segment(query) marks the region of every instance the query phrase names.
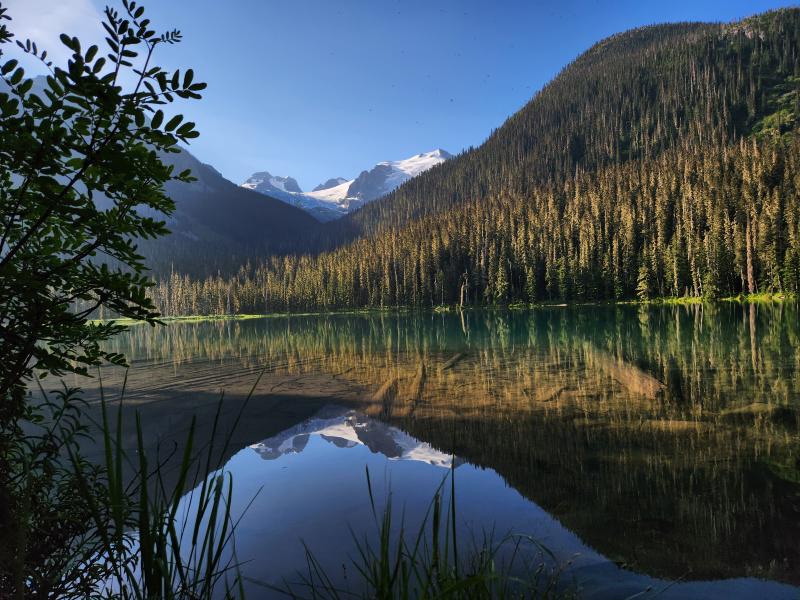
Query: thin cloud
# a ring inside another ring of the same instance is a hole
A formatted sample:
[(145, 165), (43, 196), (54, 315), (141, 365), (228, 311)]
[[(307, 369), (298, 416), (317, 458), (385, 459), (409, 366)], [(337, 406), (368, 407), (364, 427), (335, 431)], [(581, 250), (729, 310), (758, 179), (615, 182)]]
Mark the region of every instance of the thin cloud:
[[(83, 47), (87, 48), (93, 44), (99, 44), (103, 50), (103, 30), (101, 25), (102, 15), (90, 0), (6, 0), (3, 4), (8, 10), (8, 14), (12, 19), (9, 26), (16, 39), (24, 42), (27, 38), (36, 43), (39, 48), (47, 51), (49, 59), (60, 65), (65, 65), (71, 53), (59, 40), (60, 33), (66, 33), (71, 36), (77, 36), (81, 41)], [(14, 50), (7, 46), (8, 52), (18, 58), (26, 68), (34, 73), (40, 73), (45, 71), (44, 67), (36, 61), (26, 57), (14, 46)]]

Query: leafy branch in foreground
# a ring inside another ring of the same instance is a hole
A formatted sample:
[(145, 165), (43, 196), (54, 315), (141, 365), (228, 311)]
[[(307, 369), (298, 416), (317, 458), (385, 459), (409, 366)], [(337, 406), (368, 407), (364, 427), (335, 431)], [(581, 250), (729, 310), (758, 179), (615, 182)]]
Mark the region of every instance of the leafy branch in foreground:
[[(6, 24), (0, 32), (0, 277), (0, 357), (5, 367), (0, 377), (1, 423), (4, 427), (23, 413), (24, 381), (34, 374), (86, 373), (86, 367), (104, 359), (121, 364), (125, 358), (103, 351), (99, 343), (122, 329), (115, 324), (87, 324), (87, 317), (101, 305), (125, 317), (156, 323), (158, 315), (146, 292), (149, 285), (142, 256), (137, 252), (136, 240), (158, 237), (168, 231), (158, 216), (171, 214), (175, 207), (162, 188), (170, 180), (190, 181), (188, 170), (178, 174), (161, 160), (165, 153), (178, 152), (177, 144), (198, 136), (193, 124), (179, 115), (167, 119), (161, 107), (177, 98), (197, 99), (205, 84), (194, 82), (193, 70), (169, 74), (151, 63), (159, 46), (180, 42), (180, 31), (156, 34), (141, 7), (128, 0), (123, 0), (124, 13), (106, 7), (103, 25), (107, 33), (105, 56), (96, 45), (84, 49), (77, 38), (62, 34), (61, 41), (73, 55), (65, 68), (53, 67), (45, 52), (30, 40), (16, 42), (23, 51), (40, 60), (50, 73), (45, 78), (29, 79), (16, 59), (7, 59), (3, 47), (14, 39)], [(0, 6), (0, 20), (9, 21), (7, 11)], [(72, 310), (79, 300), (89, 308)], [(129, 86), (122, 85), (130, 76), (134, 82)]]
[[(0, 4), (0, 365), (0, 551), (0, 595), (14, 597), (87, 597), (103, 581), (116, 575), (113, 558), (123, 547), (108, 546), (101, 523), (115, 522), (119, 537), (124, 524), (118, 519), (134, 513), (107, 479), (119, 475), (119, 462), (95, 468), (80, 456), (80, 439), (86, 435), (85, 409), (73, 390), (65, 390), (54, 400), (35, 401), (26, 390), (33, 378), (67, 373), (88, 374), (87, 368), (104, 360), (124, 365), (124, 356), (103, 349), (100, 344), (124, 328), (116, 323), (93, 324), (86, 319), (101, 306), (126, 318), (157, 324), (159, 314), (147, 295), (150, 282), (136, 242), (168, 233), (163, 219), (176, 208), (163, 189), (167, 181), (192, 181), (189, 170), (177, 174), (163, 159), (199, 134), (181, 115), (167, 116), (162, 108), (178, 99), (198, 99), (206, 84), (195, 82), (192, 69), (168, 73), (153, 63), (158, 48), (181, 41), (179, 30), (157, 33), (136, 2), (121, 0), (122, 10), (104, 9), (105, 51), (94, 45), (84, 49), (79, 39), (62, 33), (61, 42), (72, 54), (65, 68), (54, 64), (34, 40), (14, 40), (9, 11)], [(39, 62), (48, 74), (32, 80), (6, 50), (14, 45)], [(136, 514), (145, 509), (162, 517), (165, 506), (145, 497)], [(212, 487), (210, 506), (219, 506), (221, 488)]]

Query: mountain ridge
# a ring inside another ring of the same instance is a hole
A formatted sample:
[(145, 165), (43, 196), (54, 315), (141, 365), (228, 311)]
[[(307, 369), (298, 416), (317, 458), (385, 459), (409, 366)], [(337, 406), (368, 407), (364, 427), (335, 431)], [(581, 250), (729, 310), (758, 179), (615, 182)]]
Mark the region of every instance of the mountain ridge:
[(324, 182), (319, 184), (311, 190), (313, 192), (320, 191), (332, 188), (342, 184), (348, 181), (344, 178), (340, 177), (334, 177), (336, 178), (331, 178)]
[[(523, 194), (534, 187), (557, 182), (579, 170), (592, 170), (611, 164), (642, 158), (653, 158), (668, 147), (698, 143), (711, 131), (721, 132), (729, 139), (748, 132), (758, 119), (766, 99), (757, 97), (750, 105), (741, 102), (744, 72), (739, 75), (736, 64), (728, 60), (743, 46), (763, 49), (763, 38), (758, 46), (752, 32), (760, 27), (762, 37), (769, 27), (783, 28), (784, 39), (792, 39), (796, 9), (781, 9), (730, 23), (672, 23), (646, 26), (618, 33), (598, 41), (565, 67), (521, 108), (491, 133), (483, 143), (457, 156), (436, 173), (424, 174), (387, 196), (380, 204), (368, 205), (346, 216), (338, 226), (339, 244), (390, 227), (401, 226), (425, 215), (441, 213), (462, 202), (483, 198), (497, 189), (510, 189)], [(686, 113), (686, 107), (709, 107), (709, 120), (696, 128)], [(680, 82), (680, 72), (695, 74)], [(759, 91), (768, 95), (767, 80)], [(755, 63), (752, 67), (764, 69), (768, 66)]]
[[(140, 241), (140, 248), (148, 260), (148, 265), (155, 274), (164, 274), (176, 269), (183, 274), (205, 276), (220, 272), (233, 272), (242, 264), (267, 254), (289, 253), (306, 249), (305, 245), (299, 246), (297, 241), (315, 236), (320, 223), (305, 212), (275, 198), (238, 186), (224, 177), (212, 166), (203, 163), (182, 147), (179, 153), (162, 156), (165, 163), (174, 165), (177, 172), (189, 168), (196, 179), (193, 183), (168, 182), (164, 190), (176, 204), (176, 210), (166, 220), (171, 233), (162, 238)], [(153, 217), (164, 218), (162, 214)]]
[[(380, 162), (371, 168), (363, 171), (355, 179), (332, 178), (314, 188), (311, 192), (302, 192), (292, 177), (274, 177), (265, 171), (255, 173), (240, 185), (246, 188), (269, 195), (304, 210), (322, 222), (332, 221), (375, 200), (384, 196), (411, 179), (428, 170), (450, 159), (452, 155), (442, 149), (439, 148), (404, 159)], [(286, 185), (287, 181), (292, 183), (291, 188)]]

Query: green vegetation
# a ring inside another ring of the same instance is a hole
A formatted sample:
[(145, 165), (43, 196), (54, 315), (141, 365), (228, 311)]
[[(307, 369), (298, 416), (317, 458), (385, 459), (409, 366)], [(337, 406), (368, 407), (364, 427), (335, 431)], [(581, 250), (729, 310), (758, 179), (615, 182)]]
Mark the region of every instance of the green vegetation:
[[(137, 244), (168, 233), (160, 218), (176, 209), (164, 186), (192, 181), (188, 169), (176, 174), (165, 157), (197, 135), (193, 125), (162, 111), (174, 98), (195, 99), (203, 88), (190, 70), (167, 73), (150, 62), (157, 48), (181, 41), (177, 31), (156, 35), (137, 4), (122, 0), (124, 12), (106, 9), (107, 54), (62, 35), (71, 57), (66, 69), (51, 65), (44, 50), (20, 39), (21, 48), (51, 70), (43, 85), (33, 82), (13, 59), (0, 63), (0, 382), (0, 589), (12, 597), (204, 598), (241, 595), (231, 541), (230, 481), (211, 457), (195, 454), (194, 426), (182, 449), (177, 485), (165, 485), (160, 459), (147, 456), (140, 422), (136, 457), (124, 455), (121, 418), (115, 428), (103, 412), (104, 464), (92, 465), (82, 457), (80, 439), (90, 433), (77, 391), (69, 389), (39, 402), (27, 390), (41, 376), (85, 373), (103, 361), (122, 366), (126, 358), (115, 335), (134, 322), (177, 321), (173, 330), (155, 335), (180, 337), (180, 324), (210, 320), (225, 333), (262, 313), (378, 310), (378, 323), (395, 307), (433, 308), (467, 335), (470, 314), (447, 315), (448, 307), (523, 307), (556, 303), (637, 302), (635, 325), (612, 318), (579, 344), (567, 334), (578, 326), (569, 311), (551, 328), (536, 321), (547, 311), (531, 311), (526, 352), (506, 354), (510, 334), (500, 315), (486, 328), (498, 343), (470, 362), (465, 351), (453, 358), (481, 373), (513, 372), (513, 377), (481, 379), (467, 406), (453, 404), (452, 394), (426, 395), (427, 404), (371, 406), (385, 418), (400, 420), (417, 411), (406, 428), (480, 464), (491, 463), (522, 490), (531, 485), (527, 465), (543, 463), (539, 502), (596, 545), (609, 544), (615, 557), (636, 539), (621, 514), (691, 525), (697, 553), (674, 552), (668, 567), (686, 569), (685, 558), (707, 551), (710, 575), (726, 574), (731, 563), (790, 579), (796, 564), (796, 506), (773, 503), (773, 488), (797, 485), (796, 436), (799, 416), (786, 400), (795, 396), (795, 379), (765, 363), (773, 355), (796, 366), (797, 326), (763, 336), (764, 349), (756, 353), (757, 304), (795, 296), (800, 288), (800, 138), (798, 132), (800, 9), (770, 13), (729, 26), (686, 24), (643, 28), (601, 41), (569, 67), (481, 146), (409, 182), (387, 198), (327, 227), (306, 249), (317, 253), (267, 257), (229, 272), (197, 280), (176, 272), (153, 283)], [(552, 594), (552, 581), (535, 570), (533, 588), (496, 569), (497, 546), (488, 541), (463, 563), (439, 495), (433, 500), (431, 530), (391, 547), (394, 528), (391, 505), (379, 521), (380, 546), (362, 546), (358, 568), (371, 597), (483, 597), (517, 593)], [(310, 336), (291, 328), (258, 336), (245, 351), (261, 358), (279, 354), (289, 369), (326, 368), (384, 386), (388, 370), (407, 368), (421, 387), (431, 347), (418, 344), (423, 328), (384, 328), (380, 343), (358, 330), (343, 344), (335, 322), (323, 320), (322, 331)], [(656, 329), (649, 303), (688, 305), (723, 298), (731, 305), (675, 306), (675, 324)], [(725, 543), (743, 531), (741, 546), (788, 558), (783, 565), (754, 563)], [(530, 366), (545, 353), (550, 365), (569, 360), (573, 381), (551, 381), (553, 371), (532, 372)], [(336, 595), (310, 554), (310, 595)], [(729, 406), (747, 376), (754, 391), (772, 401)], [(573, 499), (614, 510), (599, 526)], [(733, 334), (718, 327), (726, 309), (749, 327)], [(629, 456), (609, 458), (604, 452), (622, 441), (637, 450)], [(620, 398), (644, 404), (634, 428)], [(0, 48), (14, 41), (0, 6)], [(711, 346), (688, 357), (681, 350), (687, 338)], [(566, 492), (553, 472), (582, 473)], [(762, 532), (763, 506), (771, 506), (772, 535)], [(459, 379), (458, 368), (432, 375), (430, 382)], [(191, 510), (186, 530), (175, 521), (186, 501)], [(415, 350), (410, 364), (399, 363), (399, 346)], [(649, 526), (653, 537), (670, 538), (658, 522)], [(650, 566), (663, 557), (640, 555), (639, 564)], [(715, 514), (698, 498), (717, 497)], [(140, 341), (153, 332), (139, 327), (131, 335)], [(240, 224), (233, 213), (224, 224), (229, 232)], [(135, 79), (129, 91), (120, 82), (126, 72)], [(185, 260), (202, 260), (202, 253), (185, 251)], [(676, 456), (677, 465), (663, 465), (662, 456)], [(375, 363), (375, 347), (386, 357)]]
[(328, 252), (269, 257), (231, 273), (196, 280), (173, 273), (152, 289), (154, 303), (166, 314), (321, 311), (365, 307), (487, 306), (523, 303), (612, 301), (690, 296), (711, 299), (741, 295), (797, 293), (800, 282), (800, 213), (797, 205), (800, 146), (795, 117), (800, 72), (796, 58), (800, 53), (800, 8), (773, 12), (730, 25), (684, 24), (645, 27), (601, 41), (567, 68), (480, 146), (408, 182), (392, 194), (327, 227)]
[[(29, 40), (13, 40), (7, 10), (0, 5), (0, 45), (14, 43), (49, 69), (44, 86), (27, 77), (16, 60), (1, 60), (0, 69), (0, 364), (0, 595), (4, 598), (191, 598), (232, 597), (237, 579), (230, 550), (230, 480), (222, 473), (204, 478), (214, 464), (210, 445), (205, 456), (195, 452), (192, 427), (186, 440), (175, 487), (164, 484), (163, 457), (148, 458), (142, 443), (142, 429), (137, 423), (138, 452), (135, 457), (123, 454), (121, 418), (113, 430), (104, 409), (102, 423), (91, 427), (77, 389), (35, 397), (27, 389), (45, 375), (88, 374), (89, 367), (105, 361), (122, 366), (125, 358), (100, 346), (126, 327), (120, 322), (89, 322), (88, 317), (100, 307), (129, 320), (158, 324), (158, 314), (146, 292), (151, 285), (135, 241), (165, 234), (165, 222), (143, 214), (168, 215), (175, 205), (163, 190), (167, 181), (191, 182), (189, 171), (176, 174), (161, 159), (198, 134), (180, 115), (167, 118), (161, 108), (176, 98), (199, 98), (204, 84), (194, 82), (192, 70), (168, 74), (151, 62), (158, 48), (181, 41), (177, 30), (158, 35), (135, 2), (122, 0), (123, 10), (105, 9), (107, 53), (94, 46), (82, 48), (79, 39), (63, 34), (60, 40), (72, 54), (66, 69), (51, 64), (46, 51)], [(81, 452), (83, 441), (99, 432), (104, 438), (105, 460), (99, 465), (88, 462)], [(196, 505), (180, 531), (175, 516), (185, 491), (195, 487)], [(121, 83), (128, 77), (134, 78), (129, 90)]]
[[(231, 545), (230, 476), (220, 470), (224, 449), (208, 445), (198, 452), (192, 422), (173, 476), (178, 484), (168, 486), (164, 477), (170, 456), (158, 456), (149, 463), (140, 423), (136, 420), (136, 455), (128, 455), (122, 450), (123, 428), (120, 397), (116, 424), (112, 424), (103, 399), (102, 422), (90, 426), (85, 423), (86, 408), (78, 390), (65, 388), (52, 394), (37, 406), (38, 420), (28, 425), (26, 437), (15, 439), (9, 453), (11, 471), (6, 475), (18, 493), (13, 506), (5, 507), (0, 554), (0, 589), (7, 598), (115, 598), (137, 600), (156, 598), (190, 599), (220, 597), (232, 598), (239, 580)], [(103, 462), (91, 465), (81, 454), (81, 446), (87, 437), (100, 435), (105, 451)], [(186, 510), (181, 524), (175, 518), (189, 489), (192, 510)], [(205, 472), (218, 470), (206, 479)]]
[(483, 305), (548, 301), (578, 302), (673, 296), (701, 296), (709, 299), (751, 293), (796, 293), (800, 284), (800, 213), (791, 198), (797, 197), (795, 175), (800, 169), (800, 138), (783, 147), (756, 141), (720, 150), (668, 153), (649, 164), (630, 163), (596, 173), (576, 175), (557, 190), (542, 190), (527, 197), (496, 197), (458, 207), (439, 217), (426, 217), (403, 228), (314, 257), (277, 257), (249, 273), (243, 269), (235, 276), (193, 280), (177, 277), (161, 281), (153, 291), (155, 303), (167, 314), (202, 312), (271, 312), (327, 310), (354, 307), (414, 306), (429, 307), (444, 304)]
[[(73, 53), (66, 69), (51, 65), (44, 50), (29, 41), (19, 41), (23, 48), (51, 71), (40, 90), (12, 58), (0, 66), (5, 89), (0, 95), (0, 145), (3, 149), (0, 167), (0, 212), (4, 217), (0, 234), (0, 302), (2, 317), (0, 396), (6, 399), (2, 420), (5, 425), (22, 416), (25, 382), (35, 373), (86, 372), (86, 367), (104, 360), (120, 363), (123, 358), (105, 353), (99, 344), (122, 329), (113, 323), (89, 325), (86, 318), (101, 306), (119, 316), (154, 323), (158, 315), (146, 292), (151, 285), (134, 240), (166, 234), (165, 222), (143, 215), (142, 207), (167, 216), (175, 207), (162, 188), (169, 180), (191, 181), (188, 171), (175, 175), (160, 157), (176, 150), (176, 146), (197, 136), (193, 123), (183, 123), (180, 115), (167, 119), (160, 107), (177, 97), (197, 99), (205, 84), (194, 82), (192, 70), (169, 75), (151, 62), (157, 48), (180, 41), (177, 30), (156, 36), (140, 9), (125, 2), (125, 16), (108, 8), (104, 25), (109, 33), (109, 54), (104, 57), (96, 46), (83, 49), (78, 39), (63, 35), (61, 41)], [(136, 77), (130, 91), (123, 90), (120, 80), (129, 74)], [(0, 42), (11, 43), (14, 36), (6, 29)], [(108, 259), (120, 266), (108, 267)], [(87, 305), (76, 310), (76, 303)]]
[[(218, 448), (219, 458), (214, 458), (214, 444), (207, 444), (201, 453), (196, 452), (193, 419), (184, 443), (174, 486), (167, 486), (163, 479), (166, 457), (156, 456), (153, 464), (148, 462), (148, 454), (144, 446), (141, 422), (136, 419), (137, 456), (127, 456), (122, 449), (123, 428), (120, 398), (116, 428), (111, 426), (104, 401), (101, 431), (105, 453), (101, 482), (86, 478), (76, 449), (71, 449), (70, 456), (92, 529), (91, 537), (104, 557), (105, 578), (99, 580), (92, 571), (98, 561), (94, 555), (83, 556), (79, 565), (94, 584), (109, 588), (107, 596), (135, 600), (146, 600), (152, 598), (193, 599), (219, 597), (227, 599), (242, 596), (238, 565), (232, 549), (232, 538), (235, 524), (231, 515), (232, 479), (221, 468), (220, 459), (224, 454), (224, 448)], [(129, 465), (133, 465), (133, 481), (125, 477)]]

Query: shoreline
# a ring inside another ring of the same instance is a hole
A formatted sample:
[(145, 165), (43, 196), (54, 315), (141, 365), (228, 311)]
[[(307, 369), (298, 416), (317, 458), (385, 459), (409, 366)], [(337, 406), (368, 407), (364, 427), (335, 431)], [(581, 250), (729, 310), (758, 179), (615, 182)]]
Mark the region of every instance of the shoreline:
[[(344, 309), (322, 311), (276, 312), (257, 314), (245, 313), (237, 314), (163, 316), (159, 320), (165, 323), (190, 323), (216, 321), (233, 321), (257, 319), (314, 316), (359, 315), (382, 314), (399, 314), (417, 312), (447, 313), (463, 311), (486, 310), (499, 310), (520, 311), (547, 308), (563, 308), (593, 306), (671, 306), (730, 303), (743, 304), (777, 304), (798, 299), (796, 293), (763, 293), (733, 296), (710, 299), (697, 296), (671, 297), (663, 297), (646, 300), (632, 300), (573, 302), (513, 303), (503, 305), (490, 305), (468, 306), (460, 308), (456, 305), (441, 305), (430, 307), (409, 307), (405, 306)], [(126, 318), (120, 319), (92, 319), (87, 322), (91, 324), (112, 322), (127, 326), (144, 324), (145, 322)]]

